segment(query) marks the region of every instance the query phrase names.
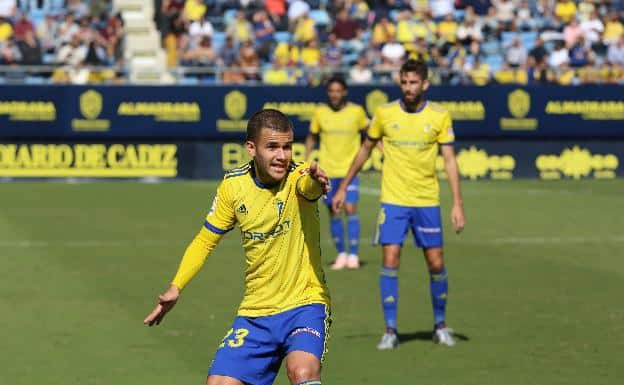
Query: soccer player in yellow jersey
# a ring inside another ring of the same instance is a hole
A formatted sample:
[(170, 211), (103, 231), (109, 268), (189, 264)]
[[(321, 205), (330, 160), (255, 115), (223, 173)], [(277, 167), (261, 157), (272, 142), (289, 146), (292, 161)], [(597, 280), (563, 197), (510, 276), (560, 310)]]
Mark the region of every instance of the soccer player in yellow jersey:
[(185, 252), (177, 272), (170, 286), (159, 298), (157, 306), (143, 321), (149, 325), (158, 325), (175, 304), (181, 291), (200, 269), (208, 256), (225, 233), (238, 226), (246, 258), (245, 293), (232, 327), (221, 341), (208, 374), (207, 385), (272, 384), (285, 357), (287, 373), (292, 384), (318, 385), (330, 321), (330, 299), (321, 264), (319, 224), (317, 201), (328, 188), (328, 180), (317, 164), (292, 163), (293, 130), (291, 122), (280, 111), (267, 109), (254, 114), (248, 122), (246, 148), (253, 159), (250, 163), (226, 173), (202, 228)]
[(426, 63), (409, 59), (400, 69), (401, 99), (381, 106), (377, 109), (364, 141), (347, 174), (334, 196), (333, 207), (336, 211), (341, 208), (345, 200), (347, 186), (368, 158), (377, 141), (383, 140), (384, 160), (382, 171), (381, 204), (376, 241), (383, 245), (383, 264), (380, 279), (380, 288), (386, 331), (377, 347), (381, 349), (392, 349), (398, 346), (396, 318), (398, 297), (398, 271), (402, 245), (409, 229), (413, 232), (415, 244), (423, 249), (430, 274), (430, 287), (434, 318), (433, 341), (450, 347), (455, 344), (451, 329), (446, 327), (445, 314), (448, 286), (447, 275), (443, 260), (442, 233), (439, 200), (439, 189), (435, 165), (440, 148), (453, 198), (451, 220), (455, 231), (460, 232), (465, 224), (465, 219), (457, 164), (453, 145), (454, 137), (450, 115), (442, 106), (425, 100), (424, 93), (429, 86)]
[(310, 132), (306, 139), (306, 153), (308, 158), (316, 142), (320, 139), (319, 163), (330, 179), (330, 190), (325, 199), (325, 203), (330, 210), (330, 229), (338, 254), (331, 268), (335, 270), (346, 268), (355, 269), (359, 268), (359, 261), (358, 252), (360, 232), (360, 222), (357, 213), (358, 189), (359, 181), (356, 176), (347, 187), (345, 210), (347, 217), (347, 232), (349, 240), (348, 255), (345, 248), (343, 223), (340, 213), (334, 213), (331, 209), (331, 202), (334, 191), (338, 188), (359, 148), (363, 131), (368, 125), (369, 121), (365, 111), (361, 106), (346, 101), (347, 93), (347, 85), (343, 78), (335, 76), (328, 80), (327, 87), (328, 103), (320, 106), (315, 110), (311, 120)]

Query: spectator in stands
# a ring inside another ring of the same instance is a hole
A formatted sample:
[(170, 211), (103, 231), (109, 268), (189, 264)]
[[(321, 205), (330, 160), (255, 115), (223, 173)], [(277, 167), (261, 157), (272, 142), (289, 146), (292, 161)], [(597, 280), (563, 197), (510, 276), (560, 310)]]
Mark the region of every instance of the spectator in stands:
[(454, 13), (455, 9), (453, 0), (429, 0), (429, 4), (432, 16), (435, 22), (440, 22), (445, 19), (447, 15)]
[(496, 10), (494, 7), (490, 7), (486, 16), (482, 20), (482, 30), (484, 34), (488, 36), (496, 39), (500, 39), (500, 34), (501, 26), (498, 19)]
[(396, 38), (399, 43), (403, 44), (407, 44), (413, 42), (415, 38), (414, 30), (412, 27), (412, 14), (409, 10), (405, 10), (398, 13), (397, 17), (396, 32)]
[(360, 33), (360, 28), (357, 22), (351, 18), (347, 9), (344, 8), (339, 11), (331, 34), (335, 35), (338, 41), (338, 45), (344, 49), (359, 52), (364, 48), (363, 44), (358, 37)]
[(580, 27), (583, 32), (583, 35), (586, 41), (591, 45), (592, 45), (600, 41), (600, 38), (604, 30), (604, 25), (598, 15), (597, 11), (592, 11), (589, 17), (585, 20), (580, 23)]
[(321, 53), (318, 47), (317, 40), (313, 39), (304, 44), (306, 45), (301, 49), (301, 64), (305, 67), (318, 67), (321, 62)]
[(300, 0), (289, 0), (288, 15), (289, 30), (293, 31), (299, 19), (310, 12), (310, 7), (306, 1)]
[(108, 58), (112, 60), (116, 63), (120, 64), (123, 59), (123, 50), (122, 43), (124, 34), (123, 27), (120, 17), (116, 16), (110, 16), (107, 21), (105, 28), (100, 33), (99, 38), (106, 50)]
[(15, 15), (17, 11), (17, 5), (16, 0), (0, 0), (0, 18), (6, 19), (8, 20), (12, 19)]
[(260, 80), (260, 70), (259, 59), (251, 41), (247, 40), (242, 42), (239, 51), (239, 64), (242, 70), (244, 79), (247, 81), (255, 81)]
[(579, 38), (583, 35), (583, 31), (580, 26), (576, 18), (573, 18), (563, 29), (564, 40), (568, 48), (574, 45)]
[(482, 28), (480, 24), (478, 24), (474, 18), (465, 18), (463, 22), (458, 26), (456, 33), (457, 39), (459, 39), (462, 44), (467, 45), (473, 42), (479, 42), (483, 40)]
[(455, 43), (457, 37), (457, 33), (458, 25), (453, 16), (453, 14), (447, 14), (443, 21), (439, 22), (437, 31), (438, 35), (439, 43), (447, 45), (451, 45)]
[(13, 34), (14, 36), (14, 31), (12, 25), (5, 19), (0, 17), (0, 46), (4, 44), (6, 42), (12, 40)]
[(297, 19), (295, 28), (293, 36), (295, 42), (303, 44), (307, 43), (308, 41), (313, 40), (317, 38), (317, 32), (315, 26), (314, 20), (309, 17), (309, 13), (306, 12), (301, 16)]
[(349, 80), (354, 83), (360, 84), (367, 83), (371, 82), (373, 78), (373, 74), (371, 69), (370, 69), (368, 60), (365, 54), (361, 54), (358, 58), (356, 65), (351, 68), (349, 72)]
[(191, 47), (196, 47), (200, 45), (200, 43), (204, 37), (212, 38), (214, 32), (214, 28), (211, 22), (207, 19), (207, 15), (204, 15), (203, 19), (192, 21), (189, 26), (189, 43)]
[(17, 42), (17, 46), (20, 52), (21, 59), (19, 64), (26, 65), (40, 65), (43, 63), (42, 58), (42, 49), (40, 44), (35, 35), (32, 31), (27, 31), (23, 39), (22, 39)]
[(471, 69), (468, 74), (472, 84), (478, 86), (484, 86), (490, 81), (491, 77), (491, 73), (490, 68), (488, 64), (484, 62), (482, 62), (479, 56), (477, 56), (473, 65)]
[(59, 24), (54, 15), (49, 13), (48, 13), (43, 21), (37, 27), (36, 34), (38, 38), (41, 43), (42, 48), (45, 53), (54, 53), (56, 50), (56, 46), (58, 39)]
[(592, 60), (590, 53), (586, 48), (584, 40), (582, 36), (579, 36), (569, 49), (570, 62), (570, 66), (574, 68), (578, 68), (583, 67), (589, 64)]
[(547, 50), (544, 47), (544, 42), (542, 38), (538, 36), (535, 41), (533, 48), (529, 52), (529, 58), (533, 58), (535, 65), (539, 67), (543, 62), (544, 64), (545, 59), (548, 54)]
[(485, 17), (488, 13), (489, 8), (493, 6), (490, 0), (467, 0), (463, 2), (466, 6), (466, 9), (471, 8), (477, 16), (481, 17)]
[(617, 43), (610, 45), (607, 52), (607, 60), (609, 64), (620, 66), (622, 67), (621, 70), (624, 70), (624, 35), (621, 35)]
[(183, 11), (186, 0), (162, 0), (160, 12), (159, 24), (159, 28), (161, 32), (161, 36), (164, 40), (168, 36), (174, 21)]
[(292, 79), (287, 68), (286, 68), (278, 58), (276, 58), (273, 63), (272, 67), (266, 70), (263, 75), (263, 83), (271, 85), (283, 85), (294, 84), (294, 79)]
[(227, 67), (232, 66), (236, 63), (238, 55), (238, 48), (232, 36), (227, 36), (223, 45), (221, 48), (219, 55), (223, 63)]
[(396, 29), (394, 25), (390, 23), (388, 16), (382, 15), (376, 25), (374, 26), (372, 34), (372, 42), (375, 47), (380, 48), (386, 43), (390, 41), (395, 39), (396, 33)]
[(569, 64), (569, 52), (565, 45), (564, 41), (558, 41), (554, 49), (551, 53), (549, 59), (549, 66), (552, 68), (557, 68), (561, 67), (565, 64)]
[(604, 42), (609, 45), (617, 42), (624, 32), (624, 27), (620, 21), (617, 12), (611, 12), (604, 18), (606, 19), (604, 32), (603, 35)]
[(515, 16), (514, 12), (515, 4), (510, 0), (493, 0), (494, 8), (495, 6), (497, 18), (503, 30), (507, 31), (511, 30), (512, 24), (513, 26)]
[(14, 32), (14, 37), (17, 41), (24, 40), (27, 33), (34, 33), (35, 31), (34, 25), (32, 23), (28, 18), (28, 15), (22, 11), (19, 15), (13, 26)]
[(81, 18), (89, 15), (89, 7), (84, 1), (80, 0), (66, 0), (66, 8), (68, 13), (72, 13), (76, 19), (81, 19)]
[(214, 66), (220, 64), (220, 60), (219, 56), (212, 46), (212, 41), (209, 36), (202, 37), (198, 46), (185, 52), (182, 58), (181, 64), (187, 66)]
[(251, 41), (255, 38), (252, 24), (246, 19), (245, 10), (239, 10), (236, 14), (236, 16), (233, 20), (227, 27), (226, 34), (230, 36), (233, 36), (236, 42), (241, 43), (247, 41)]
[(19, 63), (21, 59), (21, 54), (18, 47), (17, 47), (12, 39), (10, 39), (1, 44), (0, 45), (0, 64), (5, 65), (13, 65)]
[(337, 67), (342, 65), (342, 61), (343, 57), (342, 51), (338, 45), (338, 40), (334, 34), (329, 34), (328, 41), (324, 50), (323, 59), (323, 65), (329, 67)]
[(184, 7), (183, 13), (185, 20), (196, 21), (201, 20), (207, 12), (207, 8), (204, 0), (186, 0)]
[(516, 13), (516, 22), (517, 28), (521, 31), (531, 31), (537, 29), (537, 23), (532, 14), (529, 2), (525, 0), (522, 0), (520, 4), (519, 8)]
[(83, 62), (86, 56), (87, 48), (84, 44), (84, 42), (80, 40), (79, 36), (76, 33), (72, 38), (69, 44), (65, 44), (58, 51), (56, 60), (58, 63), (65, 64), (72, 66), (77, 66)]
[(577, 9), (575, 1), (569, 0), (558, 0), (555, 9), (555, 15), (557, 19), (560, 23), (565, 24), (569, 23), (572, 19), (576, 18)]
[(257, 10), (253, 17), (253, 25), (256, 47), (260, 59), (264, 61), (268, 61), (271, 48), (274, 42), (273, 38), (275, 30), (274, 26), (265, 10)]
[(58, 28), (58, 32), (59, 40), (61, 45), (66, 44), (71, 42), (73, 36), (77, 34), (79, 30), (79, 26), (75, 22), (73, 14), (67, 13), (64, 18), (63, 22), (61, 22)]
[(381, 57), (384, 62), (389, 64), (394, 67), (399, 68), (405, 58), (406, 54), (405, 48), (392, 37), (388, 42), (383, 45), (381, 52)]
[(362, 0), (353, 0), (348, 8), (349, 16), (357, 23), (359, 28), (362, 29), (368, 27), (370, 9), (366, 1)]
[(264, 0), (264, 5), (272, 21), (278, 30), (285, 30), (287, 26), (285, 22), (286, 8), (286, 0)]

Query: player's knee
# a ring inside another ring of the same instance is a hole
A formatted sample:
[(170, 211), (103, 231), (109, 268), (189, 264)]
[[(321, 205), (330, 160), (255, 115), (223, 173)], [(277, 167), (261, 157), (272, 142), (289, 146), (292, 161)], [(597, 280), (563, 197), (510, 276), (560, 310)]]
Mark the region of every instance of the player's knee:
[(428, 259), (427, 264), (428, 262), (428, 270), (432, 273), (438, 273), (442, 272), (444, 268), (444, 264), (442, 258), (434, 258), (432, 259)]
[(320, 365), (315, 365), (308, 363), (310, 364), (301, 364), (288, 366), (287, 370), (289, 378), (292, 384), (298, 384), (307, 381), (318, 379), (320, 378)]

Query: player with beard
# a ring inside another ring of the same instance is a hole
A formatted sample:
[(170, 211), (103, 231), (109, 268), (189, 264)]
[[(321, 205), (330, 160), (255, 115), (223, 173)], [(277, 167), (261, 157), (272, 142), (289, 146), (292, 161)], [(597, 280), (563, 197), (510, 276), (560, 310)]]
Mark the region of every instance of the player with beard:
[(455, 345), (452, 330), (446, 326), (446, 305), (448, 293), (448, 279), (443, 257), (443, 244), (438, 183), (435, 164), (439, 151), (443, 158), (453, 201), (450, 220), (457, 234), (465, 227), (465, 219), (458, 170), (453, 144), (455, 139), (449, 112), (440, 105), (426, 100), (424, 95), (429, 86), (426, 63), (409, 59), (400, 69), (401, 99), (382, 105), (376, 110), (365, 140), (333, 198), (333, 209), (338, 212), (345, 203), (349, 184), (369, 157), (374, 146), (379, 140), (383, 140), (384, 160), (382, 171), (381, 205), (375, 242), (383, 246), (383, 262), (380, 279), (380, 291), (386, 331), (376, 348), (384, 350), (397, 348), (399, 341), (397, 333), (398, 273), (403, 242), (409, 230), (413, 233), (415, 244), (423, 250), (430, 276), (430, 288), (434, 319), (433, 342), (448, 346)]

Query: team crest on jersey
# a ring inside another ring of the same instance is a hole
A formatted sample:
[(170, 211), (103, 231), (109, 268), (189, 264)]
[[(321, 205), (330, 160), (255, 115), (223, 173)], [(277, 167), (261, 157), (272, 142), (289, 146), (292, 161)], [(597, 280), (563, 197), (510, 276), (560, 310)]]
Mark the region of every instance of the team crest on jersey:
[(279, 199), (276, 203), (277, 213), (278, 213), (278, 217), (281, 216), (282, 212), (283, 212), (284, 202), (280, 200)]
[(237, 209), (236, 211), (241, 214), (246, 215), (248, 212), (246, 207), (245, 204), (241, 204)]

